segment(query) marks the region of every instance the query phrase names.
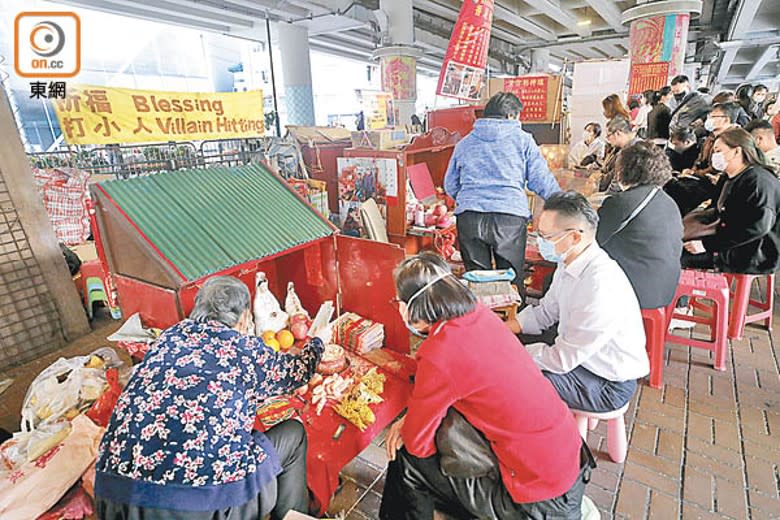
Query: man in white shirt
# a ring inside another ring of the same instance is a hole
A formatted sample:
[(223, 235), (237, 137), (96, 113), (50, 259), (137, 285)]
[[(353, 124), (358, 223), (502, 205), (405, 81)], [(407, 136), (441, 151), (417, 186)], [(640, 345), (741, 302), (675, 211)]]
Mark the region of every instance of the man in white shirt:
[(767, 163), (774, 168), (775, 174), (780, 175), (780, 147), (777, 142), (773, 127), (769, 122), (762, 120), (754, 120), (745, 127), (745, 130), (751, 133), (755, 140), (758, 147), (764, 153)]
[(636, 380), (650, 373), (645, 347), (645, 337), (640, 308), (632, 286), (619, 266), (594, 240), (599, 218), (584, 196), (573, 191), (556, 193), (547, 199), (538, 224), (538, 244), (540, 254), (550, 261), (559, 261), (550, 289), (538, 305), (525, 308), (509, 326), (516, 334), (537, 335), (558, 323), (558, 334), (552, 345), (541, 343), (526, 344), (526, 348), (563, 400), (573, 409), (596, 412), (614, 411), (629, 402), (636, 389)]

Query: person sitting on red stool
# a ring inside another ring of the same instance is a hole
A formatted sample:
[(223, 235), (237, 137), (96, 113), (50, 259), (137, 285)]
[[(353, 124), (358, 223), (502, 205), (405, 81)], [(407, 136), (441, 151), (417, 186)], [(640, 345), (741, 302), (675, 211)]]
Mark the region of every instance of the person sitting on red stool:
[[(570, 408), (583, 411), (602, 413), (618, 410), (628, 403), (636, 390), (636, 380), (649, 374), (649, 363), (645, 348), (645, 335), (640, 309), (634, 290), (622, 269), (595, 241), (598, 216), (586, 198), (577, 192), (569, 191), (556, 194), (547, 199), (539, 220), (537, 241), (540, 252), (545, 259), (558, 263), (550, 289), (537, 306), (526, 307), (515, 320), (507, 323), (513, 332), (520, 334), (528, 352)], [(531, 335), (538, 335), (558, 324), (557, 337), (553, 340), (529, 344)]]

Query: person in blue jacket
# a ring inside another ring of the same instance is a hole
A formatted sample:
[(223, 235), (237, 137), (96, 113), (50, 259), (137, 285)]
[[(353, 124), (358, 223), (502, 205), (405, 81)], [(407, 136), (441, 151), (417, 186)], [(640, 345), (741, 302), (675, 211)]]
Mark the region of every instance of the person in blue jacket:
[(446, 193), (456, 201), (457, 228), (461, 253), (467, 270), (514, 268), (516, 275), (514, 283), (522, 293), (527, 224), (530, 214), (526, 189), (530, 189), (544, 199), (561, 190), (531, 134), (523, 130), (519, 119), (523, 103), (512, 93), (501, 92), (490, 98), (485, 108), (483, 117), (475, 122), (474, 129), (456, 145), (445, 176), (444, 186)]

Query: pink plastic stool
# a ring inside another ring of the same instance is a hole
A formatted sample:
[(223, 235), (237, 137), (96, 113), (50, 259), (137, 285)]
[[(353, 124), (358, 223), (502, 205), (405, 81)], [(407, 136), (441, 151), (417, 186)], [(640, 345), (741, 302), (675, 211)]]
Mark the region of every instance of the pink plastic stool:
[[(733, 274), (725, 274), (730, 288), (735, 280), (736, 282), (735, 291), (731, 293), (733, 300), (733, 305), (730, 317), (728, 335), (730, 339), (741, 339), (743, 335), (746, 324), (763, 320), (767, 330), (772, 331), (772, 322), (774, 298), (774, 291), (775, 273), (767, 275)], [(753, 282), (762, 277), (766, 277), (766, 289), (764, 302), (749, 298)], [(747, 314), (750, 306), (760, 309), (758, 313)]]
[(646, 337), (646, 349), (650, 364), (650, 386), (653, 388), (661, 388), (663, 384), (663, 371), (665, 340), (667, 328), (666, 308), (661, 308), (652, 309), (644, 309), (641, 311)]
[[(723, 274), (686, 269), (682, 271), (679, 284), (674, 298), (667, 310), (667, 329), (665, 341), (708, 350), (715, 352), (714, 369), (724, 371), (727, 352), (728, 330), (728, 309), (729, 293), (728, 282)], [(675, 335), (668, 331), (668, 323), (673, 319), (708, 325), (710, 329), (710, 340), (701, 340)], [(707, 311), (708, 316), (690, 316), (676, 311), (675, 307), (678, 300), (684, 296), (690, 296), (692, 306)], [(705, 305), (696, 300), (703, 299), (713, 301), (712, 305)]]
[(595, 429), (599, 420), (604, 420), (608, 421), (607, 428), (607, 434), (608, 452), (612, 460), (617, 463), (624, 463), (627, 452), (627, 440), (624, 416), (627, 410), (629, 405), (627, 404), (619, 409), (610, 412), (600, 413), (591, 412), (576, 410), (571, 410), (576, 420), (580, 435), (583, 439), (587, 440), (587, 433), (588, 429)]

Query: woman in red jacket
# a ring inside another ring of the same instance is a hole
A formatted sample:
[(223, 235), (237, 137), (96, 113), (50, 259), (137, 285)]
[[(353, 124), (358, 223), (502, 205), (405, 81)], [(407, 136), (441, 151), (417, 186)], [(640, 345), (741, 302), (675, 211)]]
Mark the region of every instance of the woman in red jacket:
[[(423, 253), (403, 262), (395, 273), (400, 315), (414, 334), (426, 336), (416, 355), (418, 364), (414, 388), (405, 417), (392, 426), (386, 442), (390, 461), (380, 515), (383, 520), (420, 519), (431, 520), (434, 508), (460, 518), (554, 518), (579, 519), (581, 503), (592, 460), (580, 437), (571, 413), (516, 338), (489, 309), (477, 303), (472, 293), (455, 278), (442, 258), (432, 253)], [(465, 478), (448, 476), (442, 471), (435, 441), (437, 429), (451, 406), (486, 438), (498, 461), (499, 478), (488, 476)]]

